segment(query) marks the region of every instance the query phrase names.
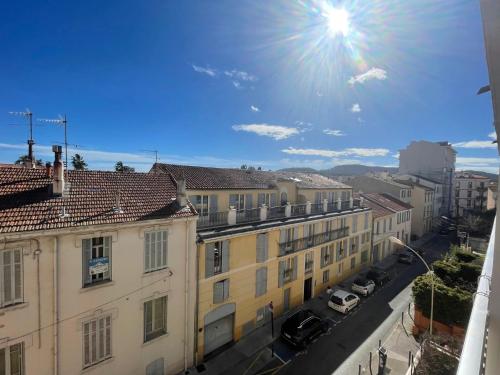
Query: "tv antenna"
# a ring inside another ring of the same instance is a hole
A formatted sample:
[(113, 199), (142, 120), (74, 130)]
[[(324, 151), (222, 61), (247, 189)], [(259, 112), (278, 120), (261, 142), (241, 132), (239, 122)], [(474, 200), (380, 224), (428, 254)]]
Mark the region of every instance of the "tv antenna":
[(158, 150), (140, 150), (143, 152), (151, 153), (155, 155), (155, 163), (157, 163), (159, 159), (158, 154)]
[(20, 111), (10, 111), (9, 114), (16, 116), (20, 116), (24, 117), (28, 119), (29, 132), (28, 149), (28, 157), (34, 167), (35, 163), (33, 152), (33, 147), (34, 143), (33, 138), (33, 125), (32, 120), (33, 114), (29, 108), (27, 108), (24, 112)]
[(67, 148), (68, 150), (67, 133), (67, 119), (66, 115), (63, 116), (59, 115), (57, 119), (38, 119), (38, 121), (42, 122), (49, 123), (61, 126), (64, 126), (64, 136), (65, 156), (65, 163), (66, 171), (68, 168), (68, 155)]

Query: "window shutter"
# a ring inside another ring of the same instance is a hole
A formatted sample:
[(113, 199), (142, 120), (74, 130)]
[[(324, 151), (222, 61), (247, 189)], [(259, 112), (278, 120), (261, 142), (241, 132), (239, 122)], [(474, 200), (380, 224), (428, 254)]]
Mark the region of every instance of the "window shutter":
[(14, 268), (14, 298), (17, 302), (22, 300), (22, 278), (21, 274), (22, 270), (21, 264), (22, 260), (21, 250), (14, 250), (13, 252)]
[(3, 276), (4, 276), (2, 281), (6, 281), (2, 291), (4, 293), (2, 302), (10, 303), (13, 299), (12, 292), (11, 273), (12, 253), (11, 251), (5, 251), (2, 253), (3, 263), (3, 271)]
[(209, 200), (209, 213), (214, 213), (218, 212), (218, 199), (217, 195), (213, 194), (215, 195), (210, 195)]
[(266, 293), (267, 289), (267, 267), (263, 267), (256, 270), (256, 297), (258, 297)]
[(227, 279), (223, 281), (223, 301), (229, 298), (229, 279)]
[(284, 283), (284, 277), (285, 263), (284, 261), (280, 261), (279, 264), (279, 268), (278, 273), (279, 271), (278, 283), (278, 287), (282, 287)]
[(144, 258), (144, 265), (145, 271), (146, 271), (150, 270), (151, 266), (150, 267), (151, 257), (151, 234), (148, 232), (146, 232), (144, 238), (145, 245)]
[(292, 280), (296, 280), (297, 279), (298, 261), (297, 256), (293, 257), (292, 260), (293, 264), (292, 269)]
[(214, 251), (215, 243), (207, 243), (205, 246), (205, 279), (214, 275)]
[(264, 261), (268, 259), (269, 255), (268, 256), (269, 251), (268, 249), (269, 237), (268, 233), (264, 233), (266, 234), (263, 234), (264, 242)]
[(321, 203), (321, 193), (319, 192), (315, 192), (315, 203), (317, 204)]
[(267, 259), (267, 233), (262, 233), (257, 235), (257, 257), (256, 261), (259, 263), (265, 262)]
[(222, 261), (221, 270), (222, 272), (226, 272), (229, 271), (230, 247), (229, 249), (229, 240), (226, 240), (222, 241)]
[(168, 263), (168, 231), (163, 231), (162, 234), (163, 238), (162, 245), (163, 246), (162, 251), (162, 264), (159, 266), (166, 266)]
[(245, 199), (245, 209), (252, 209), (253, 207), (253, 195), (251, 194), (246, 194)]
[(299, 227), (297, 226), (298, 227), (294, 227), (293, 230), (293, 239), (296, 240), (298, 239), (299, 231)]
[(220, 282), (215, 282), (213, 285), (213, 303), (218, 303), (222, 302), (223, 294), (223, 281), (218, 281)]
[(265, 200), (265, 194), (263, 193), (259, 193), (258, 196), (258, 207), (260, 207), (264, 204)]
[(265, 267), (262, 272), (263, 276), (262, 285), (262, 294), (265, 294), (267, 291), (267, 267)]
[(110, 279), (111, 277), (111, 269), (112, 265), (111, 256), (111, 238), (112, 237), (108, 236), (103, 238), (103, 251), (104, 257), (108, 257), (108, 271), (104, 272), (103, 275), (103, 279)]
[(277, 194), (275, 193), (271, 193), (270, 198), (270, 205), (271, 207), (275, 207), (277, 203), (276, 204), (277, 200)]
[(84, 284), (90, 283), (91, 282), (91, 278), (89, 274), (89, 270), (88, 267), (89, 261), (91, 258), (91, 239), (83, 239), (82, 241), (83, 263), (83, 272), (82, 270), (83, 276)]
[(229, 206), (236, 208), (238, 207), (238, 195), (236, 194), (230, 194), (229, 199)]
[(144, 341), (146, 341), (147, 335), (151, 333), (153, 328), (152, 307), (152, 301), (149, 301), (144, 303), (144, 332), (145, 336)]
[(305, 238), (309, 237), (309, 225), (307, 224), (306, 223), (303, 227), (303, 237)]
[(286, 242), (286, 229), (281, 229), (280, 232), (280, 243), (282, 243)]
[(326, 252), (325, 251), (325, 247), (321, 247), (321, 267), (324, 267), (325, 265), (325, 256)]

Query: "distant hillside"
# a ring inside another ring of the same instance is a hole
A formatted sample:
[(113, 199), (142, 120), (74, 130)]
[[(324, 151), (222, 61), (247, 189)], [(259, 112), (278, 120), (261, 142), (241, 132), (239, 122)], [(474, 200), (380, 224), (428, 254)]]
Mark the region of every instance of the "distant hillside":
[(353, 164), (351, 165), (342, 165), (336, 166), (332, 168), (323, 170), (318, 170), (311, 168), (287, 168), (279, 170), (280, 171), (298, 172), (309, 173), (318, 173), (322, 174), (326, 176), (338, 176), (347, 175), (351, 176), (356, 175), (361, 175), (365, 174), (369, 172), (381, 172), (386, 171), (390, 173), (398, 173), (398, 168), (394, 167), (390, 167), (368, 166), (357, 164)]
[(463, 172), (479, 175), (485, 177), (495, 182), (498, 181), (498, 175), (496, 174), (480, 171), (472, 170), (467, 170)]

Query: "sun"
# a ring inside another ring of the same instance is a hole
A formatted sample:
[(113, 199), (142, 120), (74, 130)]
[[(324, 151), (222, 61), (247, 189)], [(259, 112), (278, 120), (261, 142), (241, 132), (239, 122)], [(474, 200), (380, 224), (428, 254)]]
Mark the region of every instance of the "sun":
[(341, 8), (332, 8), (327, 11), (326, 16), (329, 32), (334, 36), (340, 35), (345, 36), (349, 33), (349, 13), (345, 9)]

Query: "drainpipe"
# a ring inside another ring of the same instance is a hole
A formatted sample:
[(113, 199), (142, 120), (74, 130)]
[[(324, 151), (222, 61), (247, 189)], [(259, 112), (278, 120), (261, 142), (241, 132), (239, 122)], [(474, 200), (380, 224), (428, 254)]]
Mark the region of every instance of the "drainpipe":
[(196, 290), (195, 313), (194, 335), (195, 355), (194, 361), (196, 367), (198, 364), (198, 327), (199, 321), (198, 323), (199, 315), (199, 278), (200, 274), (199, 267), (199, 257), (198, 241), (195, 242), (196, 247), (196, 265), (195, 263), (196, 271)]
[(54, 375), (59, 375), (59, 313), (60, 315), (59, 306), (59, 261), (60, 245), (59, 236), (55, 236), (54, 251), (53, 277), (54, 283), (54, 302), (53, 306), (54, 314)]
[(36, 260), (36, 269), (37, 291), (37, 314), (38, 334), (38, 348), (40, 349), (42, 344), (41, 341), (41, 293), (40, 270), (40, 257), (41, 251), (39, 241), (35, 239), (37, 243), (37, 248), (34, 252), (33, 255)]
[(186, 219), (185, 224), (186, 222), (186, 241), (185, 262), (185, 313), (184, 336), (184, 371), (186, 371), (188, 367), (188, 340), (189, 342), (188, 333), (189, 311), (189, 299), (188, 295), (189, 289), (189, 252), (190, 248), (189, 244), (190, 240), (190, 230), (189, 219)]

